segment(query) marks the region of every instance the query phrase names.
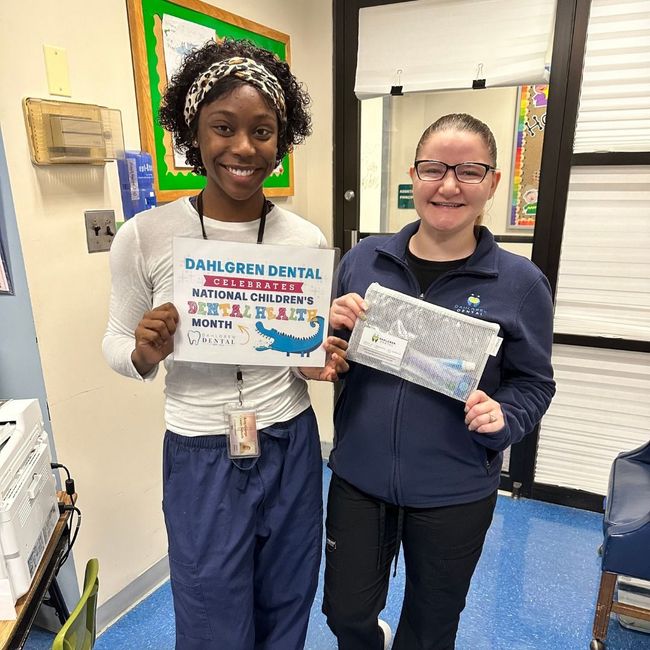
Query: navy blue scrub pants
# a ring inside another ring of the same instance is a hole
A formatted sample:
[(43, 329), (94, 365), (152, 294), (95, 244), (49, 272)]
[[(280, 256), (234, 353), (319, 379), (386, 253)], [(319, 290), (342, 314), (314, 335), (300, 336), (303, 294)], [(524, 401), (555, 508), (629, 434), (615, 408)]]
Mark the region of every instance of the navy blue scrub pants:
[(459, 505), (431, 508), (400, 508), (367, 495), (333, 473), (329, 490), (326, 525), (326, 561), (323, 609), (329, 626), (337, 638), (339, 650), (382, 650), (383, 636), (376, 621), (386, 603), (391, 565), (397, 551), (398, 540), (401, 532), (406, 573), (406, 583), (401, 615), (392, 650), (453, 650), (460, 614), (463, 609), (473, 573), (481, 553), (486, 533), (491, 523), (496, 500), (496, 492), (481, 501)]
[(163, 466), (163, 509), (168, 534), (170, 571), (175, 614), (177, 650), (299, 650), (303, 648), (310, 611), (318, 581), (322, 536), (322, 465), (316, 419), (311, 407), (289, 421), (260, 430), (261, 458), (232, 461), (227, 457), (226, 436), (181, 436), (169, 431), (165, 434)]

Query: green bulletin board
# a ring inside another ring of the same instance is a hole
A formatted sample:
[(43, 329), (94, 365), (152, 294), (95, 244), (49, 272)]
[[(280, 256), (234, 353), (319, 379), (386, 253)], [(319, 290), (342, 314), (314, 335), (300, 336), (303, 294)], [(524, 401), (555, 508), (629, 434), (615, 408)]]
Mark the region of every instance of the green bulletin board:
[[(226, 37), (249, 40), (273, 53), (290, 64), (290, 36), (197, 0), (127, 0), (141, 145), (153, 157), (156, 196), (159, 202), (168, 202), (184, 196), (194, 194), (205, 186), (205, 178), (194, 174), (181, 160), (182, 156), (174, 155), (171, 137), (158, 123), (157, 114), (166, 85), (169, 65), (172, 56), (180, 58), (184, 52), (200, 45), (210, 38), (222, 39)], [(293, 196), (293, 160), (290, 154), (283, 159), (282, 164), (265, 182), (265, 194), (269, 196)], [(170, 26), (179, 28), (179, 38), (172, 43)], [(183, 40), (182, 34), (192, 34), (199, 42)]]

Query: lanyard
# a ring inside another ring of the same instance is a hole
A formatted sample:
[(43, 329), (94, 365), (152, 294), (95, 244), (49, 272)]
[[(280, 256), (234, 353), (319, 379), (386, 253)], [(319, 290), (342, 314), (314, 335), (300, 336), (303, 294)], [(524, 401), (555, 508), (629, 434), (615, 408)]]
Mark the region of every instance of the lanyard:
[[(203, 203), (203, 191), (201, 191), (197, 197), (196, 202), (196, 208), (200, 221), (203, 239), (208, 241), (208, 238), (204, 226)], [(264, 199), (260, 216), (260, 222), (257, 237), (257, 244), (261, 244), (263, 241), (267, 210), (267, 204), (266, 199)], [(236, 384), (238, 392), (240, 405), (243, 405), (243, 373), (240, 366), (236, 366)]]
[[(267, 204), (266, 199), (264, 199), (260, 216), (260, 222), (257, 237), (257, 243), (259, 244), (263, 243), (263, 239), (265, 228), (267, 209)], [(206, 240), (208, 239), (204, 226), (203, 201), (203, 191), (201, 191), (197, 197), (196, 202), (196, 208), (200, 221), (203, 239)]]

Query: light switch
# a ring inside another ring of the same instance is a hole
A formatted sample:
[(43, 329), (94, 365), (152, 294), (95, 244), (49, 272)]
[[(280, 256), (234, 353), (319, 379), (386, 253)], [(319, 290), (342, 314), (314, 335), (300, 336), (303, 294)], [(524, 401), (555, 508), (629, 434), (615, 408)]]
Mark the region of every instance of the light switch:
[(55, 95), (71, 97), (69, 74), (69, 69), (66, 50), (64, 48), (44, 45), (44, 51), (49, 93)]
[(85, 216), (86, 233), (88, 249), (89, 253), (109, 251), (116, 232), (115, 212), (112, 210), (86, 210), (84, 214)]

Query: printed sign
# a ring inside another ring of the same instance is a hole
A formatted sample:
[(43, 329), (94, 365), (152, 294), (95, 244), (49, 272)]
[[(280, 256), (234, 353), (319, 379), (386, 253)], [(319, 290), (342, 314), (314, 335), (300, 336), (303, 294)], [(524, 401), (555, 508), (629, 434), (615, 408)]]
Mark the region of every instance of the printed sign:
[(414, 209), (413, 192), (413, 184), (398, 184), (398, 209)]
[(260, 244), (250, 244), (188, 238), (175, 238), (173, 246), (174, 282), (174, 303), (179, 311), (180, 319), (174, 342), (174, 360), (212, 363), (245, 365), (322, 367), (326, 362), (322, 343), (327, 333), (335, 250)]

